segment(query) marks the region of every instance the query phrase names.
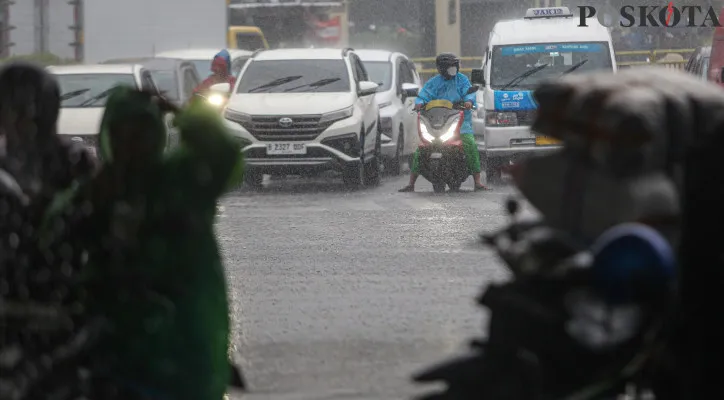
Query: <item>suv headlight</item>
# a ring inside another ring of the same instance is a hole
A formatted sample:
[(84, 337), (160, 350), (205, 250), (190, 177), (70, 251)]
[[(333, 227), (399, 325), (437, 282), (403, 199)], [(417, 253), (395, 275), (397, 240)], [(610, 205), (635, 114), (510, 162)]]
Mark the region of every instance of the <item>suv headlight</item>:
[(353, 115), (353, 106), (340, 110), (324, 114), (320, 119), (320, 123), (330, 122), (334, 122), (348, 118)]
[(228, 109), (224, 112), (224, 118), (231, 121), (241, 124), (246, 123), (248, 123), (252, 121), (252, 119), (250, 115), (235, 111)]
[(486, 114), (485, 122), (487, 126), (496, 126), (500, 127), (505, 126), (517, 126), (518, 124), (517, 116), (515, 112), (500, 112), (493, 110), (487, 110), (485, 116)]

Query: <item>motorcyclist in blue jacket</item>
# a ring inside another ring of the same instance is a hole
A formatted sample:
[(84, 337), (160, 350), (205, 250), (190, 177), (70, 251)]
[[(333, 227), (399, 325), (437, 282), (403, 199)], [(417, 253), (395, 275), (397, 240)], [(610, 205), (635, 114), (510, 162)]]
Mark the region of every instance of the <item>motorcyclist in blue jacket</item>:
[[(475, 141), (471, 110), (476, 99), (475, 93), (467, 94), (472, 85), (466, 75), (459, 72), (460, 66), (460, 59), (452, 53), (442, 53), (436, 57), (436, 66), (439, 74), (426, 82), (418, 95), (415, 108), (419, 110), (427, 103), (433, 100), (448, 100), (454, 103), (464, 100), (465, 104), (464, 120), (460, 132), (468, 168), (473, 174), (475, 185), (475, 190), (487, 190), (486, 186), (481, 182), (481, 165), (477, 145)], [(403, 192), (414, 192), (415, 183), (419, 175), (419, 149), (414, 152), (409, 184), (398, 191)]]

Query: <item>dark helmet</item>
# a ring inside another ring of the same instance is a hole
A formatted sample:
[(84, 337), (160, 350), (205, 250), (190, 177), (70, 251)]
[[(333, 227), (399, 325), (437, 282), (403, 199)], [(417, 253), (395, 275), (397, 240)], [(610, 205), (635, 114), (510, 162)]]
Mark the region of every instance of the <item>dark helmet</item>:
[(446, 71), (451, 67), (457, 67), (458, 71), (460, 68), (460, 60), (455, 54), (449, 53), (440, 53), (436, 58), (436, 67), (440, 75), (441, 75), (447, 78), (453, 78)]

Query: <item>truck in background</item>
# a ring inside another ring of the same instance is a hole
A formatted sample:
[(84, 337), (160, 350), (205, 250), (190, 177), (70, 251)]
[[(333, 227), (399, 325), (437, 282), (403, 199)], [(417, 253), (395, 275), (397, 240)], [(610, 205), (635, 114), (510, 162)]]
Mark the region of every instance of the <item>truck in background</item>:
[(231, 25), (228, 30), (227, 46), (231, 49), (236, 49), (252, 51), (263, 49), (269, 49), (269, 45), (261, 29), (254, 26), (235, 26)]

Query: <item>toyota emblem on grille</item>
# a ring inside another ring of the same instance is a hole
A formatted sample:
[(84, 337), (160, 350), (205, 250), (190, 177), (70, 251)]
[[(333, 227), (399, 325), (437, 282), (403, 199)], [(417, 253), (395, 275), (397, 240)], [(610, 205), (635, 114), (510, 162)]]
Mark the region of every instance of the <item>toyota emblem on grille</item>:
[(290, 118), (286, 117), (279, 119), (279, 125), (282, 127), (287, 128), (292, 126), (293, 122), (294, 121)]

